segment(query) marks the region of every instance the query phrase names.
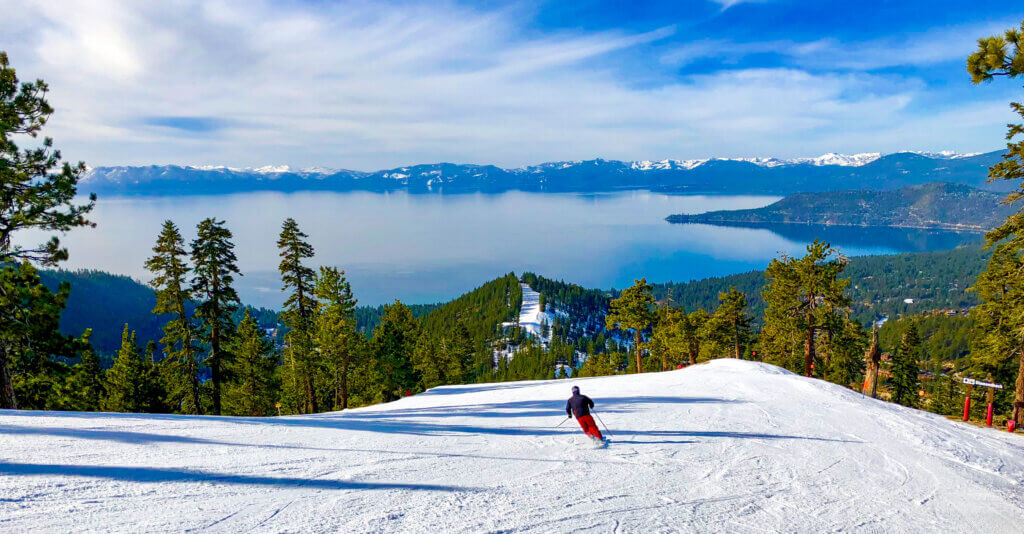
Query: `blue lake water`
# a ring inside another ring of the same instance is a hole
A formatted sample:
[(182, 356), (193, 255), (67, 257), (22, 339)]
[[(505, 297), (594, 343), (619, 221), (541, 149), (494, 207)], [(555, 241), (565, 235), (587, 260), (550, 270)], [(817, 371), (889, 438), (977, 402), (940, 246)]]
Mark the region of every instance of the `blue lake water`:
[[(122, 197), (101, 199), (93, 216), (98, 228), (75, 230), (63, 238), (72, 255), (65, 268), (94, 268), (149, 280), (143, 266), (164, 219), (173, 219), (191, 241), (197, 221), (211, 216), (223, 219), (234, 233), (239, 264), (244, 275), (236, 284), (245, 303), (278, 308), (282, 300), (276, 269), (279, 261), (275, 244), (283, 218), (295, 217), (317, 251), (313, 265), (336, 265), (346, 270), (361, 304), (378, 304), (398, 299), (415, 304), (449, 299), (505, 273), (530, 271), (596, 288), (625, 287), (641, 276), (653, 282), (682, 281), (759, 269), (781, 253), (799, 254), (813, 237), (823, 237), (848, 255), (857, 255), (945, 249), (981, 237), (945, 232), (910, 230), (793, 226), (747, 228), (668, 224), (664, 219), (669, 214), (758, 207), (774, 202), (779, 197), (672, 195), (632, 191), (608, 194), (552, 194), (515, 192), (496, 195), (428, 195), (356, 193), (257, 193), (204, 197)], [(37, 235), (20, 238), (29, 243), (42, 237)]]

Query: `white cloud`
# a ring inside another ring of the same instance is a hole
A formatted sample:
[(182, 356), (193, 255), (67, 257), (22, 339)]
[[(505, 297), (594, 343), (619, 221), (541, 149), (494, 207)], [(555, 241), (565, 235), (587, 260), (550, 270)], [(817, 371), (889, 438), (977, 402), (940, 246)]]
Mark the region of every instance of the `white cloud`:
[[(52, 86), (51, 100), (58, 111), (48, 130), (67, 156), (93, 165), (169, 163), (249, 165), (278, 164), (376, 169), (412, 163), (440, 161), (492, 163), (511, 166), (551, 160), (599, 157), (633, 159), (764, 154), (787, 156), (832, 151), (886, 151), (903, 145), (854, 147), (846, 139), (888, 139), (874, 134), (924, 123), (910, 110), (923, 89), (916, 81), (864, 74), (809, 73), (797, 68), (728, 71), (680, 79), (657, 86), (636, 86), (628, 73), (610, 66), (606, 58), (619, 51), (632, 50), (671, 35), (674, 28), (654, 28), (645, 33), (577, 31), (526, 37), (517, 11), (483, 12), (453, 5), (308, 4), (264, 1), (228, 2), (41, 1), (28, 3), (0, 0), (0, 12), (19, 15), (0, 19), (0, 35), (16, 37), (4, 45), (23, 78), (44, 77)], [(993, 129), (944, 127), (930, 120), (912, 148), (984, 150), (1000, 144), (1000, 118)], [(759, 44), (789, 48), (807, 66), (834, 53), (839, 43)], [(177, 117), (208, 119), (222, 128), (204, 134), (153, 125)], [(869, 54), (840, 58), (853, 65)]]
[(675, 47), (661, 57), (662, 62), (679, 66), (686, 65), (700, 59), (711, 58), (737, 63), (746, 56), (767, 53), (777, 54), (788, 59), (793, 66), (817, 69), (844, 70), (871, 70), (889, 67), (910, 66), (926, 66), (949, 61), (963, 61), (977, 47), (977, 39), (981, 36), (1001, 34), (1004, 29), (1019, 24), (1013, 18), (1002, 21), (937, 28), (917, 33), (902, 33), (892, 36), (857, 42), (845, 42), (835, 39), (824, 39), (801, 42), (787, 40), (740, 42), (727, 39), (707, 39), (694, 41)]

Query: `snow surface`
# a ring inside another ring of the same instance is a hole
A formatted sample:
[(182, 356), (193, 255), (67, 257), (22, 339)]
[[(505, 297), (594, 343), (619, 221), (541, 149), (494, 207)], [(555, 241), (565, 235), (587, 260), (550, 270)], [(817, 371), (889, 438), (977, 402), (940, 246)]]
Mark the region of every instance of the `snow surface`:
[(519, 326), (529, 334), (534, 336), (544, 342), (550, 342), (550, 336), (547, 337), (543, 336), (543, 331), (542, 324), (552, 325), (553, 320), (550, 313), (540, 311), (540, 294), (532, 289), (526, 283), (521, 283), (522, 291), (522, 300), (519, 318)]
[[(1022, 532), (1024, 518), (1024, 436), (955, 423), (940, 417), (863, 397), (841, 387), (795, 375), (769, 365), (733, 360), (719, 360), (678, 371), (614, 377), (442, 387), (392, 403), (338, 413), (260, 419), (224, 417), (0, 411), (0, 532), (132, 531), (287, 532), (827, 532)], [(594, 450), (572, 420), (557, 428), (572, 383), (595, 399), (598, 417), (610, 427), (611, 448)]]

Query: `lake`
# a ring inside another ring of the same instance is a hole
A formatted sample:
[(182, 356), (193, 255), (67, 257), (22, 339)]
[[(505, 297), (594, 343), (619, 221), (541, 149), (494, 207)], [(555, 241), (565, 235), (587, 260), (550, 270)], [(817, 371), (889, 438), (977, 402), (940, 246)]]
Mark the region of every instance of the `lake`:
[[(529, 271), (595, 288), (625, 287), (641, 276), (653, 282), (683, 281), (759, 269), (781, 253), (800, 254), (815, 236), (824, 238), (850, 256), (950, 248), (979, 236), (934, 231), (794, 226), (750, 228), (668, 224), (663, 218), (671, 214), (760, 207), (776, 201), (779, 197), (678, 195), (631, 191), (606, 194), (555, 194), (514, 192), (502, 194), (433, 195), (356, 193), (252, 193), (217, 196), (119, 197), (101, 199), (92, 217), (98, 228), (75, 230), (63, 238), (72, 256), (63, 268), (88, 268), (126, 274), (146, 282), (150, 277), (143, 267), (164, 219), (173, 219), (191, 241), (196, 223), (210, 215), (224, 220), (235, 236), (236, 252), (244, 275), (236, 285), (245, 303), (276, 308), (282, 304), (276, 242), (283, 218), (294, 217), (318, 253), (310, 265), (335, 265), (345, 269), (361, 304), (379, 304), (399, 299), (413, 304), (447, 300), (505, 273)], [(19, 238), (23, 244), (41, 239), (40, 235)]]

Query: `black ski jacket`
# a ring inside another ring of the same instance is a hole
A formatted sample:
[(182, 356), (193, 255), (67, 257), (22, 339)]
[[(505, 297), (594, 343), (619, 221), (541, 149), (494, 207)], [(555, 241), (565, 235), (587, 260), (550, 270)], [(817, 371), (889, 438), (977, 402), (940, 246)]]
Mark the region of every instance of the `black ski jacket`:
[(566, 410), (567, 415), (574, 415), (577, 419), (580, 417), (590, 415), (590, 408), (594, 407), (594, 402), (588, 397), (584, 395), (575, 394), (567, 401)]

